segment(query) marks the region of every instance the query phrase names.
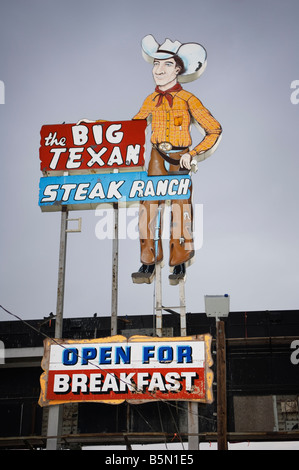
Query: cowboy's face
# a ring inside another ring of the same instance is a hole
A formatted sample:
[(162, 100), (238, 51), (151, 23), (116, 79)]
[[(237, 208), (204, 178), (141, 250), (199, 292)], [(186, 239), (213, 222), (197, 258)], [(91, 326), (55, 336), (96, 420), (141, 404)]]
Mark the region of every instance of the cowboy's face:
[(167, 89), (174, 85), (177, 81), (177, 77), (181, 67), (178, 67), (174, 59), (170, 58), (171, 59), (167, 59), (161, 60), (156, 58), (153, 63), (153, 75), (155, 83), (162, 89), (163, 88)]

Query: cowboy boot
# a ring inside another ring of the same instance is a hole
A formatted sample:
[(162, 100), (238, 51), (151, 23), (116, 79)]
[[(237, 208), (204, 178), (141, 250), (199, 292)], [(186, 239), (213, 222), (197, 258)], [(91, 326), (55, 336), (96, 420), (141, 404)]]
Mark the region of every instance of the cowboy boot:
[(144, 283), (149, 284), (153, 281), (155, 274), (155, 264), (148, 265), (142, 264), (142, 265), (138, 271), (139, 272), (132, 273), (132, 279), (133, 283), (140, 284)]
[(176, 200), (172, 202), (171, 221), (170, 246), (170, 253), (169, 264), (174, 267), (173, 273), (169, 277), (170, 285), (177, 285), (180, 280), (185, 280), (186, 276), (186, 268), (185, 264), (194, 256), (194, 248), (192, 226), (192, 211), (191, 198), (188, 200)]
[(184, 263), (174, 266), (173, 273), (169, 275), (169, 281), (170, 285), (177, 285), (181, 279), (185, 281), (186, 275), (186, 268)]

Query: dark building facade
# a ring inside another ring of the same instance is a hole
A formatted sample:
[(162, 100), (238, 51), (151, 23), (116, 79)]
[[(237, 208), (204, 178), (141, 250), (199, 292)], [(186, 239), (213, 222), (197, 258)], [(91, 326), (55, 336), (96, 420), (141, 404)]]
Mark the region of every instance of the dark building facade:
[[(253, 439), (299, 439), (299, 414), (298, 409), (299, 387), (299, 342), (299, 311), (261, 311), (257, 312), (231, 312), (225, 320), (226, 357), (227, 417), (229, 438), (239, 440), (247, 434)], [(4, 348), (4, 356), (0, 363), (0, 448), (44, 448), (46, 444), (47, 422), (47, 408), (41, 408), (38, 404), (40, 390), (41, 360), (43, 353), (43, 341), (45, 337), (54, 337), (55, 317), (41, 320), (0, 322), (0, 339)], [(61, 446), (68, 448), (100, 444), (124, 444), (128, 446), (135, 443), (170, 442), (187, 439), (187, 426), (186, 403), (182, 402), (158, 402), (135, 405), (112, 405), (96, 403), (63, 404), (63, 422)], [(198, 417), (200, 440), (215, 440), (217, 428), (217, 393), (216, 374), (217, 362), (215, 336), (216, 332), (215, 320), (202, 313), (187, 313), (187, 335), (210, 333), (214, 339), (212, 345), (214, 380), (213, 389), (214, 401), (211, 405), (198, 405)], [(63, 324), (63, 338), (68, 339), (88, 339), (110, 336), (110, 317), (95, 317), (65, 318)], [(152, 315), (118, 317), (118, 333), (128, 337), (136, 334), (155, 335), (154, 320)], [(163, 336), (180, 336), (180, 315), (166, 312), (163, 316)]]

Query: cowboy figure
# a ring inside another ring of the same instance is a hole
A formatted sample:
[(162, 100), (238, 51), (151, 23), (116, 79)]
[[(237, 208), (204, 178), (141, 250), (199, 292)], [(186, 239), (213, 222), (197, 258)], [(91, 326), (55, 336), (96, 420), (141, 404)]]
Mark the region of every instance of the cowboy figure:
[[(194, 43), (183, 44), (166, 39), (162, 45), (158, 44), (152, 35), (148, 35), (142, 41), (142, 51), (144, 59), (153, 64), (153, 76), (156, 86), (155, 91), (146, 98), (140, 110), (132, 119), (147, 119), (151, 124), (152, 131), (151, 136), (152, 149), (148, 169), (148, 176), (159, 176), (190, 172), (193, 166), (197, 166), (197, 162), (205, 160), (216, 148), (220, 140), (222, 130), (220, 125), (197, 97), (183, 89), (180, 83), (192, 81), (198, 78), (205, 69), (207, 56), (206, 51), (201, 45)], [(192, 224), (192, 189), (190, 186), (190, 198), (186, 200), (171, 200), (170, 256), (169, 263), (173, 270), (169, 277), (170, 283), (174, 285), (185, 278), (186, 268), (194, 255)], [(163, 260), (161, 237), (162, 225), (158, 224), (159, 235), (158, 240), (158, 248), (155, 242), (158, 213), (161, 220), (164, 204), (159, 201), (141, 201), (139, 212), (139, 233), (142, 265), (138, 272), (132, 273), (132, 280), (136, 283), (151, 283), (155, 274), (155, 265)], [(192, 149), (191, 145), (190, 126), (191, 122), (199, 126), (204, 134), (203, 140)]]

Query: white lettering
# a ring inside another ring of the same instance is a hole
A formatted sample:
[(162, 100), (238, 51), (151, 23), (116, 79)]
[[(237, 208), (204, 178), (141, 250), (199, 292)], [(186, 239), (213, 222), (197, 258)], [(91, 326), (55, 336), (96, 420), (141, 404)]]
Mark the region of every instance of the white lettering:
[(122, 165), (123, 161), (121, 153), (119, 147), (114, 147), (107, 163), (108, 166), (112, 166), (115, 162), (118, 165)]
[(185, 384), (186, 391), (192, 391), (193, 387), (192, 378), (196, 378), (197, 375), (196, 372), (182, 372), (181, 375), (184, 379), (185, 376), (186, 380), (186, 386)]
[(296, 90), (292, 92), (290, 98), (292, 104), (298, 104), (299, 102), (299, 80), (295, 80), (291, 82), (291, 89), (295, 89)]
[(3, 81), (1, 79), (0, 81), (0, 104), (5, 104), (5, 86)]
[(159, 180), (157, 186), (156, 192), (157, 196), (165, 196), (167, 193), (168, 184), (168, 180), (167, 179), (165, 180)]
[(50, 164), (50, 168), (53, 170), (55, 170), (58, 163), (59, 158), (61, 154), (62, 153), (67, 151), (67, 149), (65, 148), (60, 148), (60, 149), (55, 148), (50, 150), (51, 153), (54, 153), (54, 155), (52, 159)]
[(70, 194), (71, 190), (76, 188), (77, 186), (77, 185), (73, 183), (74, 184), (69, 183), (67, 184), (65, 184), (61, 185), (61, 189), (65, 190), (64, 191), (64, 193), (62, 197), (62, 201), (68, 201)]
[[(100, 373), (93, 373), (88, 374), (82, 373), (75, 373), (71, 375), (58, 373), (54, 375), (53, 392), (57, 394), (63, 394), (65, 395), (69, 393), (81, 394), (95, 393), (93, 394), (127, 393), (131, 392), (136, 393), (154, 393), (158, 391), (163, 393), (167, 392), (171, 392), (175, 393), (183, 390), (190, 393), (196, 392), (195, 387), (195, 380), (198, 379), (198, 374), (193, 370), (180, 372), (174, 371), (167, 372), (165, 375), (159, 371), (149, 372), (120, 372), (116, 374), (113, 372), (108, 372), (104, 375)], [(113, 399), (113, 394), (110, 398)]]
[(179, 185), (178, 189), (177, 194), (180, 195), (184, 194), (185, 196), (188, 192), (189, 184), (190, 184), (190, 180), (188, 179), (181, 179), (179, 183)]
[(178, 185), (179, 184), (178, 180), (174, 178), (175, 179), (171, 179), (169, 182), (168, 190), (168, 194), (172, 196), (175, 196), (177, 193), (173, 188), (174, 185)]
[(142, 373), (138, 373), (137, 378), (137, 389), (142, 392), (144, 387), (146, 387), (148, 384), (150, 379), (150, 375), (148, 372), (144, 372)]
[(104, 199), (105, 197), (104, 191), (101, 183), (99, 182), (95, 184), (95, 185), (91, 191), (89, 195), (89, 199), (94, 199), (97, 197), (101, 198), (99, 199)]
[(1, 339), (0, 342), (0, 364), (4, 364), (5, 362), (5, 346), (3, 341)]
[(292, 352), (290, 359), (292, 364), (295, 365), (299, 364), (299, 340), (293, 340), (291, 344), (291, 349), (295, 349), (296, 350)]
[(73, 138), (74, 145), (84, 145), (87, 143), (88, 139), (88, 127), (87, 127), (84, 125), (74, 125), (76, 126), (72, 126), (72, 130)]
[[(112, 453), (112, 457), (106, 457), (105, 461), (105, 465), (115, 465), (130, 466), (134, 468), (136, 468), (138, 464), (139, 460), (139, 456), (135, 457), (120, 456), (113, 454)], [(151, 460), (150, 463), (152, 463)]]
[(96, 216), (98, 215), (103, 216), (97, 223), (95, 228), (95, 232), (96, 236), (99, 240), (108, 239), (113, 239), (114, 228), (113, 215), (113, 211), (109, 210), (104, 210), (104, 212), (101, 208), (96, 210)]
[(180, 381), (179, 383), (180, 377), (179, 373), (175, 372), (170, 372), (166, 374), (165, 378), (168, 383), (166, 385), (166, 389), (169, 391), (173, 391), (180, 390), (181, 386)]
[(72, 392), (75, 393), (79, 393), (80, 389), (81, 391), (81, 393), (88, 393), (88, 386), (87, 388), (88, 380), (88, 376), (85, 374), (73, 374), (72, 381)]
[[(128, 208), (127, 211), (124, 211), (124, 215), (128, 216), (133, 218), (129, 221), (127, 225), (127, 235), (130, 240), (138, 240), (139, 238), (139, 208), (133, 207), (132, 208)], [(122, 229), (125, 233), (126, 226), (124, 223), (122, 226)], [(123, 237), (125, 240), (126, 236), (126, 232)], [(120, 238), (121, 236), (121, 229), (120, 231)], [(120, 223), (118, 227), (121, 227)], [(120, 214), (121, 216), (121, 211)]]
[(90, 374), (90, 392), (93, 393), (100, 392), (101, 388), (101, 386), (102, 374)]
[(70, 377), (66, 374), (55, 374), (54, 379), (54, 384), (53, 389), (54, 393), (67, 393), (69, 390)]
[(135, 165), (139, 164), (138, 163), (141, 146), (138, 144), (134, 146), (133, 145), (129, 145), (127, 148), (126, 161), (126, 165), (130, 165), (132, 163)]
[(74, 200), (78, 201), (87, 199), (86, 198), (86, 197), (90, 183), (81, 183), (79, 184), (74, 197)]
[(65, 146), (66, 142), (66, 138), (64, 137), (62, 137), (59, 141), (57, 138), (57, 132), (55, 132), (54, 135), (51, 133), (45, 138), (45, 146), (49, 146), (58, 145)]
[(113, 198), (120, 199), (122, 196), (122, 194), (117, 190), (122, 186), (124, 182), (123, 180), (121, 181), (111, 181), (108, 188), (107, 197), (109, 199)]
[(102, 155), (107, 151), (107, 147), (104, 147), (100, 149), (98, 153), (95, 152), (92, 147), (88, 147), (87, 150), (88, 152), (91, 156), (92, 157), (87, 164), (87, 166), (91, 167), (94, 163), (98, 163), (99, 166), (103, 166), (105, 163), (101, 158)]
[(47, 185), (44, 191), (44, 196), (41, 200), (41, 203), (46, 202), (53, 202), (56, 200), (57, 196), (57, 190), (59, 189), (59, 185), (58, 184), (54, 184), (54, 185)]
[(78, 156), (77, 152), (79, 152), (79, 153), (84, 151), (84, 147), (79, 147), (81, 148), (70, 148), (69, 151), (69, 156), (66, 164), (66, 168), (68, 169), (72, 169), (79, 168), (81, 164), (81, 157), (80, 153)]
[(144, 196), (146, 197), (151, 196), (155, 196), (155, 192), (154, 188), (153, 183), (150, 179), (147, 183), (146, 187), (144, 191)]
[(113, 143), (117, 144), (121, 142), (123, 137), (123, 132), (116, 132), (121, 129), (122, 125), (120, 124), (113, 124), (109, 126), (106, 131), (106, 138), (109, 143)]
[(96, 144), (102, 144), (103, 136), (103, 130), (102, 125), (94, 125), (92, 129), (93, 130), (93, 134), (95, 141)]
[(106, 392), (109, 390), (111, 390), (115, 392), (118, 392), (118, 387), (116, 379), (114, 374), (112, 373), (108, 373), (105, 378), (105, 380), (102, 388), (102, 392)]
[(137, 192), (138, 192), (138, 197), (143, 197), (143, 189), (145, 184), (144, 181), (139, 180), (135, 180), (133, 183), (130, 191), (129, 198), (134, 198)]
[(164, 385), (162, 376), (160, 372), (154, 372), (152, 376), (148, 390), (150, 392), (154, 390), (155, 389), (157, 389), (163, 392), (164, 390), (165, 392), (165, 387)]
[(135, 374), (134, 372), (128, 374), (126, 373), (121, 372), (120, 375), (120, 386), (119, 391), (121, 392), (125, 392), (127, 389), (128, 387), (129, 391), (133, 391), (136, 390), (136, 387), (134, 383), (132, 383), (132, 379)]

